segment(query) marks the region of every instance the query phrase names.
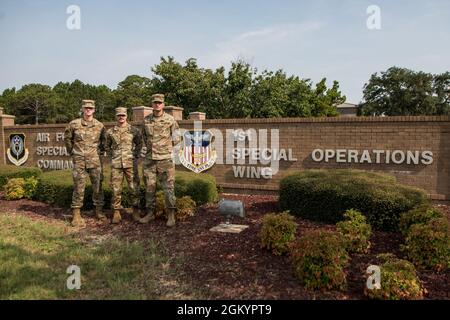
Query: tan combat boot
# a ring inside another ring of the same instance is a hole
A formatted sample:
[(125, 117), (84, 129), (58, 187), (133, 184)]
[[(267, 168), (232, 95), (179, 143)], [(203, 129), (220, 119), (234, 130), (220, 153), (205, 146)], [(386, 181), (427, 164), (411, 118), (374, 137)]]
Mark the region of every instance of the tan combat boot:
[(96, 214), (96, 218), (102, 223), (109, 223), (109, 221), (107, 217), (103, 214), (102, 207), (97, 206), (95, 210)]
[(168, 209), (168, 217), (166, 225), (168, 227), (174, 227), (176, 223), (175, 216), (175, 209), (171, 208), (173, 209)]
[(118, 210), (114, 210), (112, 222), (113, 224), (117, 224), (120, 223), (121, 219), (122, 219), (120, 213), (120, 211)]
[(140, 212), (138, 208), (137, 207), (133, 207), (132, 217), (135, 222), (137, 222), (141, 219), (140, 214)]
[(74, 208), (73, 211), (73, 218), (71, 223), (73, 227), (85, 227), (85, 225), (86, 225), (84, 220), (81, 216), (80, 209), (78, 208)]
[(139, 220), (140, 223), (145, 224), (149, 223), (151, 221), (155, 220), (155, 216), (153, 212), (154, 211), (147, 211), (147, 213), (144, 217)]

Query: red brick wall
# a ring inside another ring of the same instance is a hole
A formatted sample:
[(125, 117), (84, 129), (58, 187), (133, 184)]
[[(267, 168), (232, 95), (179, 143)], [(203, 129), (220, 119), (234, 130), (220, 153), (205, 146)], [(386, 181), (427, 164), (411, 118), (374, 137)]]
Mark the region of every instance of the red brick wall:
[[(258, 179), (234, 178), (232, 165), (216, 164), (207, 172), (213, 174), (225, 192), (266, 193), (276, 193), (280, 179), (291, 171), (315, 168), (351, 168), (384, 172), (394, 174), (400, 182), (425, 189), (436, 200), (450, 200), (449, 174), (450, 170), (450, 117), (341, 117), (336, 118), (304, 118), (282, 119), (244, 119), (206, 120), (202, 122), (204, 129), (219, 129), (225, 135), (225, 129), (269, 129), (279, 129), (280, 148), (285, 149), (292, 148), (296, 162), (280, 162), (280, 171), (271, 179)], [(432, 151), (434, 159), (432, 165), (383, 164), (358, 164), (338, 163), (334, 161), (317, 163), (312, 160), (311, 153), (315, 149), (389, 150)], [(24, 125), (4, 128), (5, 151), (9, 144), (9, 134), (14, 133), (25, 133), (27, 137), (26, 147), (30, 150), (30, 156), (25, 165), (36, 166), (38, 160), (44, 158), (36, 156), (36, 147), (41, 146), (63, 146), (62, 142), (55, 142), (55, 133), (64, 131), (65, 125)], [(36, 143), (37, 132), (49, 132), (52, 140), (48, 143)], [(190, 120), (179, 121), (181, 128), (192, 129), (194, 122)], [(67, 159), (67, 157), (46, 157), (50, 159)], [(177, 166), (177, 170), (184, 170), (181, 166)], [(262, 166), (258, 164), (250, 166)]]
[[(306, 118), (284, 119), (244, 119), (222, 120), (203, 120), (203, 129), (216, 128), (222, 131), (233, 128), (250, 129), (279, 129), (280, 143), (280, 148), (292, 148), (297, 162), (280, 162), (280, 172), (270, 180), (262, 179), (235, 179), (230, 165), (216, 165), (208, 171), (215, 176), (218, 183), (224, 187), (225, 191), (253, 193), (262, 193), (273, 192), (277, 190), (280, 179), (291, 171), (318, 168), (350, 168), (385, 172), (395, 175), (400, 182), (425, 189), (436, 200), (450, 200), (449, 174), (450, 170), (450, 117), (339, 117), (337, 118)], [(332, 162), (328, 163), (319, 163), (312, 161), (311, 152), (317, 148), (324, 149), (389, 150), (432, 151), (434, 160), (431, 165), (383, 164), (353, 164)], [(180, 126), (189, 130), (193, 127), (193, 121), (182, 121)]]

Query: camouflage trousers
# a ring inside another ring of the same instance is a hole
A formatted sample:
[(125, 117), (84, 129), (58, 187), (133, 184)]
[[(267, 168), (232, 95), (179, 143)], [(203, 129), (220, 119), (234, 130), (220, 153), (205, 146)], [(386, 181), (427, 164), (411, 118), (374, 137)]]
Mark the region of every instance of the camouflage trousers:
[(145, 195), (146, 199), (146, 205), (147, 211), (154, 211), (156, 206), (156, 185), (158, 179), (160, 182), (165, 195), (166, 208), (173, 209), (176, 207), (176, 200), (174, 191), (175, 169), (172, 159), (164, 160), (155, 160), (145, 159), (144, 164), (144, 175), (146, 191)]
[(139, 193), (140, 187), (140, 183), (141, 183), (139, 174), (138, 165), (139, 158), (136, 158), (136, 156), (133, 160), (133, 179), (135, 187), (138, 193)]
[(71, 208), (81, 208), (83, 205), (85, 191), (86, 181), (87, 176), (89, 176), (92, 185), (93, 195), (92, 193), (93, 202), (94, 206), (99, 207), (103, 207), (104, 203), (104, 197), (102, 188), (103, 176), (102, 167), (88, 169), (83, 166), (74, 166), (72, 173), (73, 177), (74, 187), (72, 198), (72, 203)]
[(122, 195), (124, 178), (126, 179), (130, 193), (131, 197), (131, 203), (133, 207), (138, 207), (139, 203), (139, 197), (138, 193), (139, 191), (135, 184), (134, 175), (134, 168), (111, 168), (111, 188), (113, 192), (112, 197), (112, 208), (116, 210), (117, 209), (121, 209)]

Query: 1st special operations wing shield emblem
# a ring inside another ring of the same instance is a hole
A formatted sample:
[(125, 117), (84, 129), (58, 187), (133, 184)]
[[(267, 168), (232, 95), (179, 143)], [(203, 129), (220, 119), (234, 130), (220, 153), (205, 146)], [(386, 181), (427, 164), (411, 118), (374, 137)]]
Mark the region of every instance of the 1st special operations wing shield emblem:
[(26, 138), (24, 134), (11, 134), (10, 137), (10, 144), (8, 149), (7, 150), (7, 156), (10, 162), (17, 166), (20, 166), (25, 163), (28, 159), (29, 153), (28, 149), (25, 148), (25, 138)]
[(213, 147), (214, 136), (212, 132), (208, 130), (204, 131), (197, 130), (193, 131), (185, 131), (183, 135), (183, 144), (179, 151), (179, 158), (181, 163), (187, 168), (195, 173), (199, 173), (212, 167), (217, 159), (217, 154)]

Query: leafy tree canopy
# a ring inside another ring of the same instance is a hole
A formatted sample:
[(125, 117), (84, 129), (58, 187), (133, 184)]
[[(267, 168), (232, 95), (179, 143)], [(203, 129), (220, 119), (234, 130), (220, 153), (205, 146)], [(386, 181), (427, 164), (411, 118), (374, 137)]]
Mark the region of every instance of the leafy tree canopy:
[(360, 105), (359, 111), (364, 115), (408, 116), (419, 115), (450, 115), (450, 72), (446, 72), (442, 74), (433, 74), (421, 72), (416, 72), (405, 68), (391, 67), (387, 71), (373, 74), (368, 82), (364, 87), (364, 100)]
[[(121, 106), (129, 108), (136, 106), (149, 105), (151, 94), (163, 92), (166, 96), (166, 105), (183, 106), (185, 118), (190, 112), (197, 111), (207, 112), (207, 118), (255, 118), (278, 117), (306, 117), (337, 116), (336, 106), (344, 102), (346, 98), (339, 90), (339, 83), (334, 80), (332, 88), (327, 88), (325, 78), (315, 85), (308, 79), (302, 79), (297, 76), (288, 76), (283, 70), (259, 72), (248, 63), (240, 60), (233, 62), (228, 70), (223, 67), (214, 70), (199, 67), (195, 58), (188, 59), (183, 65), (170, 56), (161, 58), (160, 62), (151, 68), (152, 73), (150, 78), (137, 75), (129, 75), (113, 90), (104, 85), (90, 85), (78, 80), (71, 82), (59, 82), (53, 88), (40, 84), (28, 84), (16, 91), (16, 88), (6, 89), (0, 97), (0, 103), (8, 113), (16, 115), (18, 123), (64, 123), (79, 116), (82, 98), (96, 100), (96, 118), (105, 121), (114, 120), (114, 108)], [(441, 91), (445, 90), (445, 81), (441, 80)]]

